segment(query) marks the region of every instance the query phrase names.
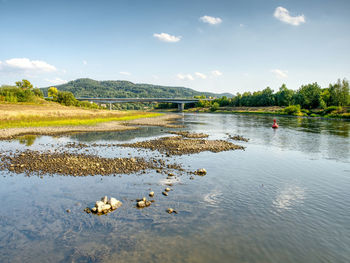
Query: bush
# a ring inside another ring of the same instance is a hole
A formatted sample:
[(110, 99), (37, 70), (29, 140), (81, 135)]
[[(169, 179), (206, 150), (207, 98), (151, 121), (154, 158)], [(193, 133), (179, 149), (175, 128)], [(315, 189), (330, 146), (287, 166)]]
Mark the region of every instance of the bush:
[(44, 96), (44, 95), (41, 89), (35, 88), (33, 90), (34, 95), (38, 97), (43, 98)]
[(302, 115), (300, 107), (300, 105), (293, 105), (289, 106), (283, 109), (283, 112), (289, 115), (294, 115), (298, 116)]
[(330, 106), (323, 110), (323, 113), (324, 115), (329, 114), (335, 112), (340, 112), (342, 111), (342, 107), (334, 106)]
[(74, 93), (63, 91), (65, 92), (58, 92), (57, 97), (57, 102), (61, 104), (63, 104), (67, 106), (75, 106), (79, 104), (77, 100), (75, 98), (73, 94)]
[(219, 103), (215, 102), (214, 102), (210, 108), (210, 111), (214, 112), (215, 111), (219, 109)]

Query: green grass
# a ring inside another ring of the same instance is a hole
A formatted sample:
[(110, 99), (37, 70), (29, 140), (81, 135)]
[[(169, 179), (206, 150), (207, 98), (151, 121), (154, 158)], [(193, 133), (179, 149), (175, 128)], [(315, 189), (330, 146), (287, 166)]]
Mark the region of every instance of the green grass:
[(39, 127), (62, 126), (75, 126), (86, 125), (90, 126), (105, 122), (116, 121), (127, 121), (136, 119), (145, 118), (156, 117), (164, 114), (158, 113), (148, 113), (146, 114), (140, 114), (123, 116), (105, 117), (98, 117), (85, 119), (76, 117), (63, 119), (57, 119), (51, 120), (30, 118), (22, 120), (11, 120), (1, 121), (0, 125), (0, 129), (9, 128), (35, 127)]

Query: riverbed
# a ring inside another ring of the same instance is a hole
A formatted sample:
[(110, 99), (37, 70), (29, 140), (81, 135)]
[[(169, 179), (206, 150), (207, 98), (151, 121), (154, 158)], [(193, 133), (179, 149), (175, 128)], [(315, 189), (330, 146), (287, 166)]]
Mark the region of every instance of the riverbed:
[[(150, 127), (118, 132), (95, 132), (56, 136), (29, 136), (7, 141), (0, 141), (0, 153), (5, 154), (29, 150), (43, 152), (65, 151), (77, 154), (88, 154), (106, 158), (140, 157), (145, 158), (163, 158), (166, 162), (180, 164), (188, 172), (204, 167), (208, 173), (204, 176), (182, 173), (172, 177), (149, 169), (146, 173), (89, 176), (79, 177), (57, 175), (31, 175), (0, 171), (0, 196), (2, 211), (0, 215), (0, 262), (273, 262), (350, 262), (350, 122), (290, 117), (277, 117), (280, 129), (271, 129), (273, 116), (216, 114), (182, 114), (178, 124), (185, 126), (176, 130), (208, 134), (210, 140), (225, 140), (243, 146), (245, 150), (210, 152), (170, 156), (152, 150), (121, 147), (116, 144), (128, 144), (170, 136), (174, 128)], [(115, 197), (123, 202), (123, 206), (112, 212), (101, 216), (85, 213), (84, 209), (105, 195)], [(155, 191), (154, 204), (143, 209), (136, 208), (136, 199), (147, 196), (150, 191)], [(230, 136), (239, 135), (249, 138), (249, 142), (229, 140)], [(168, 196), (162, 195), (162, 190), (170, 185), (171, 189)], [(83, 147), (67, 147), (73, 143), (87, 145)], [(166, 209), (172, 207), (177, 213), (167, 214)]]

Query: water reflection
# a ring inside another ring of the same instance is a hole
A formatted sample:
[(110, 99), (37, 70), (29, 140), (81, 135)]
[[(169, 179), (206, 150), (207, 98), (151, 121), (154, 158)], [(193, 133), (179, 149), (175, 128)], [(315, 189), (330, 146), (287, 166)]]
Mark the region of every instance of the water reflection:
[(275, 199), (274, 201), (273, 199), (273, 204), (276, 209), (280, 211), (282, 210), (286, 210), (290, 209), (298, 204), (302, 203), (305, 198), (305, 191), (301, 187), (295, 186), (287, 186), (278, 193)]
[(37, 137), (36, 135), (25, 135), (23, 136), (17, 137), (16, 139), (18, 140), (20, 144), (25, 144), (23, 145), (29, 146), (33, 145)]
[(158, 127), (141, 127), (141, 128), (133, 130), (129, 130), (117, 132), (99, 132), (79, 133), (69, 136), (73, 139), (77, 140), (81, 142), (85, 142), (106, 141), (126, 141), (131, 140), (137, 138), (143, 137), (147, 138), (148, 137), (152, 137), (164, 134), (169, 130), (168, 128)]

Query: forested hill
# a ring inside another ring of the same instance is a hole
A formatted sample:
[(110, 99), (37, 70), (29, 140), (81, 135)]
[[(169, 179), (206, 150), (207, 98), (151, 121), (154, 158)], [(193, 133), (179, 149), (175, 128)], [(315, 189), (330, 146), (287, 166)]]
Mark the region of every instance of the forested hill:
[[(137, 84), (127, 81), (98, 81), (85, 78), (72, 81), (65, 84), (54, 86), (60, 91), (68, 91), (73, 93), (75, 97), (123, 98), (133, 97), (142, 98), (191, 98), (194, 96), (198, 96), (202, 95), (216, 97), (221, 97), (223, 96), (232, 97), (232, 94), (228, 93), (219, 94), (196, 91), (192, 89), (183, 87), (175, 87), (146, 84)], [(43, 88), (44, 95), (47, 96), (47, 92), (48, 88)]]

